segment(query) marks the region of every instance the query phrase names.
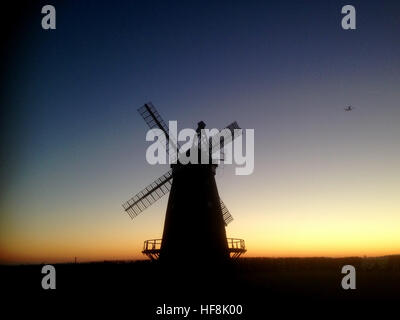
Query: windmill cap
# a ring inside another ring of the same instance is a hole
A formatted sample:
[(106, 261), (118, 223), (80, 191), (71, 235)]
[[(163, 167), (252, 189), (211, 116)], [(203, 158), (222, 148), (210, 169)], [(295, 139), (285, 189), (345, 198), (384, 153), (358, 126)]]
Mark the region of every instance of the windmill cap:
[(201, 121), (197, 123), (198, 127), (196, 131), (199, 132), (199, 130), (204, 129), (206, 127), (206, 123), (203, 121)]

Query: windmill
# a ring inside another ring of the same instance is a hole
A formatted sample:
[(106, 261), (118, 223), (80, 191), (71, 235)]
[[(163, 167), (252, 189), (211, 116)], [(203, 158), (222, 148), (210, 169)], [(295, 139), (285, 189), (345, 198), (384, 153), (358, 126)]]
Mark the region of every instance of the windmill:
[[(247, 251), (243, 239), (227, 238), (225, 228), (233, 219), (229, 211), (219, 196), (215, 179), (217, 164), (181, 164), (178, 159), (177, 164), (171, 164), (171, 169), (123, 204), (124, 211), (133, 219), (143, 211), (169, 192), (169, 196), (165, 219), (162, 239), (153, 239), (144, 241), (143, 253), (152, 260), (169, 261), (181, 260), (190, 261), (225, 261), (230, 258), (236, 258)], [(163, 131), (168, 142), (179, 149), (178, 142), (170, 134), (167, 126), (152, 103), (147, 103), (137, 110), (151, 129), (159, 128)], [(238, 123), (234, 122), (226, 127), (231, 134), (224, 136), (223, 131), (211, 138), (214, 142), (218, 140), (217, 151), (222, 150), (224, 144), (230, 143), (235, 137), (233, 129), (239, 129)], [(201, 120), (196, 131), (201, 140), (201, 131), (206, 125)]]

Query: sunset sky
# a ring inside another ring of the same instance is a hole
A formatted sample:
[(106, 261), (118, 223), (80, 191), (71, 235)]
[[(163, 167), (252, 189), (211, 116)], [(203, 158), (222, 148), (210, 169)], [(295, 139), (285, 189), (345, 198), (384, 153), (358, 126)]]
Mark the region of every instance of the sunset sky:
[[(198, 121), (204, 120), (209, 128), (222, 128), (236, 119), (241, 127), (255, 129), (255, 170), (251, 176), (236, 176), (231, 164), (219, 169), (216, 178), (220, 195), (235, 219), (227, 228), (227, 236), (246, 239), (247, 256), (332, 256), (400, 254), (400, 5), (398, 1), (351, 1), (357, 12), (357, 30), (344, 31), (341, 27), (343, 1), (209, 1), (142, 1), (83, 1), (52, 2), (57, 9), (57, 29), (52, 31), (41, 30), (41, 5), (31, 6), (32, 12), (23, 17), (8, 45), (2, 103), (2, 157), (0, 217), (0, 263), (15, 263), (77, 261), (125, 259), (142, 259), (142, 246), (145, 239), (161, 238), (167, 201), (165, 197), (132, 221), (122, 208), (121, 204), (168, 170), (168, 166), (151, 166), (145, 160), (147, 125), (135, 110), (151, 100), (165, 120), (177, 120), (179, 128), (195, 128)], [(344, 112), (345, 105), (354, 105), (355, 111)]]

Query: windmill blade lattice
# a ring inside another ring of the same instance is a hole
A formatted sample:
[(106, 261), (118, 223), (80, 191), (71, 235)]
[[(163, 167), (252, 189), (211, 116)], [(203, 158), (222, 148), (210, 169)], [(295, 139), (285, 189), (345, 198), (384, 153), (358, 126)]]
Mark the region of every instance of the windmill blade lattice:
[(221, 198), (220, 200), (221, 208), (225, 225), (227, 225), (234, 220), (233, 219), (233, 218), (229, 211), (222, 200)]
[(172, 184), (172, 170), (169, 171), (149, 185), (129, 200), (123, 204), (124, 210), (129, 214), (132, 219), (138, 215), (144, 210), (150, 206), (159, 199), (170, 191)]
[[(179, 150), (180, 148), (176, 138), (170, 135), (169, 129), (165, 122), (151, 102), (148, 102), (138, 109), (138, 111), (149, 127), (151, 129), (160, 129), (164, 132), (166, 139), (160, 141), (165, 147), (168, 155), (170, 151), (169, 148), (169, 142), (173, 146), (175, 150)], [(172, 154), (172, 159), (176, 159), (177, 154)]]
[[(219, 133), (213, 136), (212, 139), (213, 146), (217, 147), (215, 148), (217, 149), (213, 151), (216, 151), (220, 149), (223, 149), (224, 145), (226, 145), (232, 142), (233, 140), (241, 135), (241, 131), (237, 131), (236, 137), (234, 134), (234, 130), (237, 129), (241, 129), (236, 121), (233, 122), (226, 127)], [(230, 133), (229, 135), (227, 131), (227, 129)]]

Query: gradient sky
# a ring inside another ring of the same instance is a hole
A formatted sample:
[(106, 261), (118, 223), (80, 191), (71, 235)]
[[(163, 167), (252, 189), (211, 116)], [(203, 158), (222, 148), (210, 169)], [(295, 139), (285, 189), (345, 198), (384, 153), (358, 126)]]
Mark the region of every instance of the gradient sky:
[[(78, 261), (142, 258), (140, 251), (144, 240), (161, 237), (167, 196), (133, 221), (123, 212), (121, 204), (167, 170), (168, 166), (150, 166), (145, 159), (147, 126), (135, 110), (151, 100), (166, 120), (178, 120), (179, 128), (193, 127), (202, 119), (210, 127), (221, 128), (235, 120), (244, 128), (255, 128), (255, 170), (252, 176), (234, 176), (234, 167), (226, 165), (216, 175), (219, 192), (235, 219), (227, 228), (227, 236), (245, 239), (249, 256), (334, 256), (400, 254), (400, 142), (400, 5), (398, 1), (375, 1), (351, 1), (357, 11), (357, 30), (345, 31), (341, 28), (341, 8), (348, 1), (187, 1), (183, 2), (165, 1), (52, 1), (57, 11), (57, 30), (42, 31), (40, 4), (31, 5), (29, 14), (24, 15), (10, 40), (6, 54), (2, 104), (2, 170), (0, 230), (0, 261), (4, 263), (70, 261), (78, 256)], [(351, 103), (357, 109), (344, 113), (343, 108)]]

